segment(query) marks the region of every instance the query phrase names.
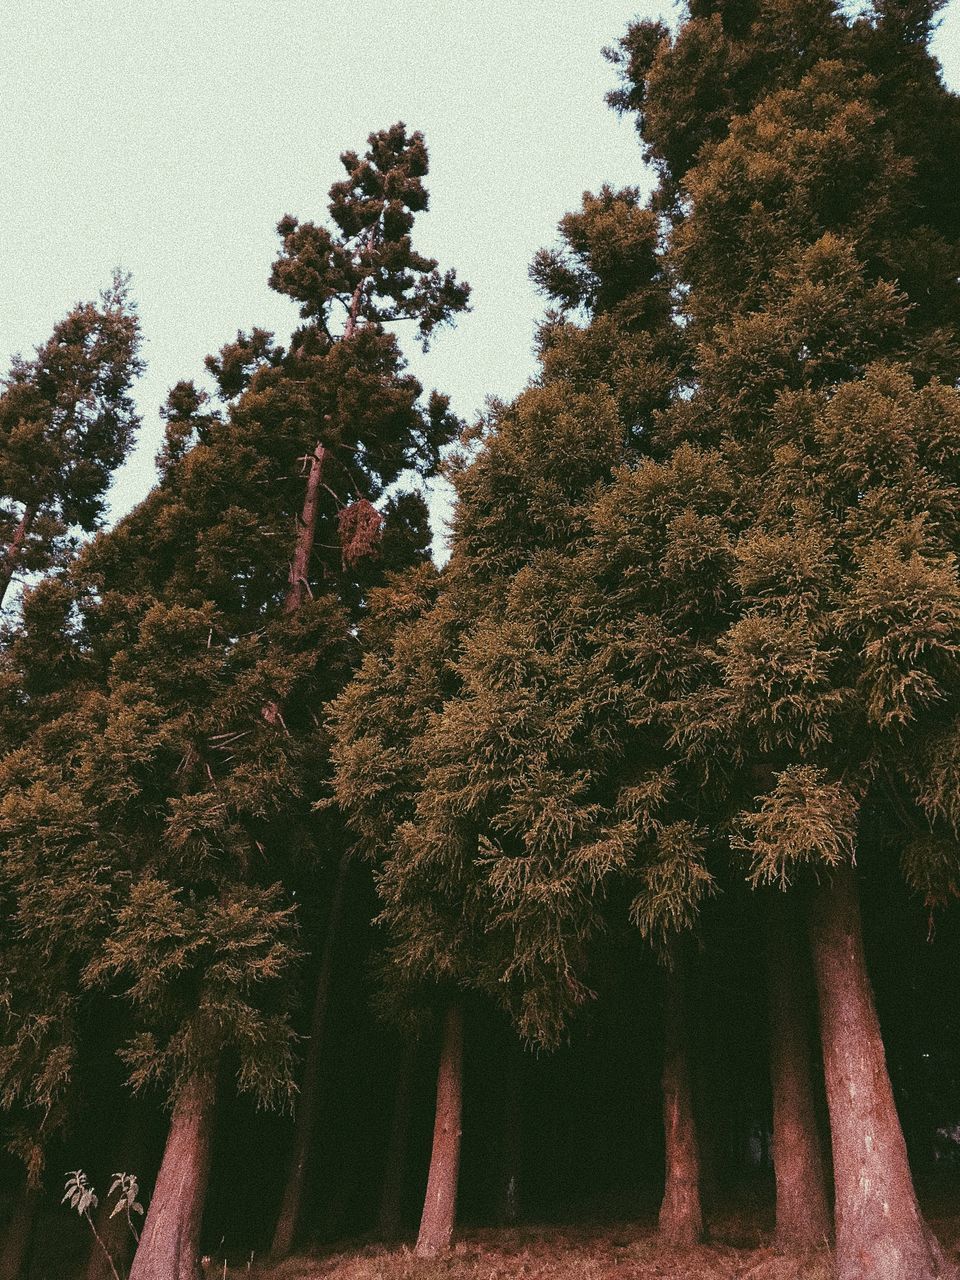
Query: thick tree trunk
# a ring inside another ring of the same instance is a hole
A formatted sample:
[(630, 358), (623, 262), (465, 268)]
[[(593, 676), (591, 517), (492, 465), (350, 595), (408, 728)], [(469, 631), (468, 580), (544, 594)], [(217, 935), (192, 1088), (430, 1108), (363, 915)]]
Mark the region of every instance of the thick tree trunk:
[(904, 1140), (895, 1105), (863, 949), (858, 895), (854, 868), (845, 865), (824, 876), (812, 899), (811, 941), (818, 996), (823, 1057), (834, 1164), (836, 1233), (836, 1263), (838, 1280), (926, 1280), (955, 1274), (921, 1215), (914, 1190)]
[(215, 1075), (192, 1076), (181, 1088), (174, 1107), (165, 1149), (140, 1241), (128, 1280), (198, 1280), (200, 1273), (199, 1260), (200, 1232), (209, 1172), (211, 1145), (216, 1099)]
[(25, 1178), (5, 1228), (0, 1256), (0, 1280), (20, 1280), (33, 1234), (33, 1226), (40, 1198), (39, 1191), (30, 1187)]
[(767, 965), (767, 986), (773, 1126), (772, 1144), (776, 1187), (776, 1216), (775, 1245), (784, 1250), (803, 1250), (822, 1247), (830, 1236), (830, 1218), (823, 1155), (812, 1088), (813, 1052), (807, 962), (794, 898), (775, 891), (765, 895), (763, 916)]
[(681, 1245), (697, 1244), (704, 1236), (700, 1192), (700, 1164), (698, 1139), (692, 1096), (686, 1020), (686, 1002), (684, 962), (679, 950), (665, 974), (664, 1047), (662, 1081), (665, 1140), (665, 1189), (659, 1215), (660, 1234), (667, 1243)]
[(348, 854), (344, 854), (338, 867), (315, 992), (310, 1029), (296, 1116), (291, 1160), (276, 1224), (271, 1250), (273, 1257), (285, 1257), (292, 1247), (300, 1221), (307, 1173), (316, 1126), (320, 1088), (320, 1066), (326, 1026), (333, 964), (343, 911), (347, 880), (351, 861)]
[(383, 1241), (395, 1240), (401, 1233), (403, 1213), (403, 1191), (406, 1168), (417, 1052), (417, 1041), (409, 1040), (405, 1046), (397, 1082), (389, 1141), (384, 1166), (384, 1173), (377, 1224), (377, 1237)]
[(444, 1021), (438, 1075), (432, 1152), (425, 1200), (415, 1252), (420, 1257), (432, 1257), (449, 1249), (455, 1224), (461, 1136), (463, 1033), (462, 1009), (455, 1002), (447, 1010)]
[(0, 606), (2, 606), (3, 600), (12, 579), (37, 512), (36, 507), (27, 506), (0, 562)]

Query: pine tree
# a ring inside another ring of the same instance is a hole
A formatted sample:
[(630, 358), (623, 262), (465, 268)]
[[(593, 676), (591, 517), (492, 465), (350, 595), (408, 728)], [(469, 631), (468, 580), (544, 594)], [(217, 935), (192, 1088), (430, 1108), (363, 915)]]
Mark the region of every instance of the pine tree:
[(15, 357), (0, 393), (0, 604), (16, 573), (42, 570), (57, 562), (69, 548), (71, 530), (93, 531), (102, 522), (105, 492), (113, 473), (129, 451), (139, 422), (130, 393), (131, 381), (141, 372), (139, 323), (129, 298), (127, 280), (118, 274), (96, 303), (79, 303), (56, 327), (31, 360)]

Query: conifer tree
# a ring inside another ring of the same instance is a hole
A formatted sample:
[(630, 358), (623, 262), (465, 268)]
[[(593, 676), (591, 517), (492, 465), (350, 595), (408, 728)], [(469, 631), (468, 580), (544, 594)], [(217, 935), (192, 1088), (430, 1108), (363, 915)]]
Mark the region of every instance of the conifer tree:
[[(16, 802), (16, 764), (23, 744), (78, 707), (89, 694), (92, 673), (79, 640), (74, 616), (75, 594), (68, 575), (59, 570), (24, 590), (20, 608), (0, 634), (0, 848), (0, 1115), (4, 1145), (23, 1168), (15, 1206), (0, 1252), (0, 1275), (15, 1280), (30, 1241), (32, 1223), (40, 1204), (51, 1151), (60, 1150), (73, 1129), (94, 1083), (89, 1054), (81, 1051), (95, 1042), (116, 1047), (117, 1040), (109, 1008), (93, 1007), (79, 992), (76, 952), (52, 944), (43, 935), (43, 910), (36, 911), (58, 875), (55, 858), (39, 870), (34, 856), (24, 859), (18, 841), (5, 839)], [(71, 911), (87, 887), (67, 874), (58, 888), (62, 895), (58, 904)], [(21, 915), (17, 904), (32, 899), (32, 907)], [(54, 753), (63, 745), (54, 736), (47, 745)]]
[[(957, 203), (944, 186), (944, 150), (956, 151), (957, 100), (945, 92), (924, 44), (932, 7), (881, 6), (850, 24), (832, 10), (803, 43), (816, 57), (785, 63), (770, 38), (788, 7), (758, 4), (695, 14), (674, 40), (636, 27), (620, 53), (629, 78), (619, 104), (638, 109), (651, 149), (675, 185), (673, 255), (699, 351), (692, 395), (664, 417), (664, 437), (708, 445), (738, 479), (737, 504), (728, 504), (711, 543), (727, 618), (695, 615), (704, 660), (696, 682), (670, 705), (674, 750), (685, 767), (698, 760), (729, 776), (735, 845), (748, 852), (753, 881), (801, 882), (820, 867), (811, 927), (834, 1157), (838, 1271), (843, 1278), (933, 1276), (949, 1269), (919, 1214), (884, 1059), (859, 932), (853, 864), (872, 853), (864, 834), (879, 820), (898, 835), (908, 879), (933, 900), (949, 892), (952, 840), (925, 786), (910, 785), (918, 755), (951, 717), (955, 573), (953, 434), (956, 411)], [(708, 25), (716, 39), (711, 135), (691, 139), (666, 87)], [(752, 62), (769, 70), (742, 96), (738, 69)]]
[[(751, 881), (802, 882), (820, 867), (811, 928), (834, 1154), (838, 1263), (842, 1279), (945, 1275), (943, 1256), (918, 1214), (861, 952), (851, 862), (873, 851), (857, 834), (880, 820), (899, 834), (906, 876), (933, 903), (954, 892), (952, 726), (955, 569), (956, 204), (933, 138), (954, 152), (958, 112), (924, 46), (933, 9), (882, 6), (852, 21), (833, 3), (759, 2), (695, 5), (675, 37), (656, 24), (637, 24), (614, 55), (626, 76), (613, 105), (633, 111), (662, 179), (654, 206), (670, 216), (669, 263), (695, 358), (681, 371), (685, 389), (632, 421), (629, 407), (652, 367), (618, 362), (621, 346), (606, 329), (593, 241), (571, 219), (569, 257), (541, 254), (534, 271), (568, 313), (549, 318), (541, 337), (545, 379), (497, 417), (477, 461), (460, 478), (453, 556), (438, 604), (398, 638), (395, 658), (373, 664), (337, 712), (344, 731), (337, 762), (340, 799), (385, 861), (379, 882), (398, 966), (498, 992), (528, 1036), (550, 1042), (585, 992), (590, 950), (614, 884), (634, 885), (634, 922), (670, 954), (712, 891), (718, 870), (746, 854)], [(402, 761), (374, 726), (403, 706), (397, 656), (427, 660), (430, 619), (457, 619), (433, 653), (428, 722)], [(823, 1233), (822, 1196), (779, 1171), (781, 1239), (810, 1241)], [(800, 1000), (771, 1006), (775, 1058), (802, 1077), (808, 1070)], [(788, 1113), (777, 1104), (780, 1162), (795, 1160), (819, 1183), (814, 1134), (787, 1142)], [(600, 247), (615, 246), (632, 219), (606, 195), (592, 201)], [(680, 1195), (685, 1207), (665, 1219), (696, 1235), (699, 1201)], [(689, 1189), (695, 1146), (687, 1135), (678, 1184)], [(681, 1071), (670, 1073), (664, 1099), (686, 1097)], [(568, 315), (593, 305), (599, 311), (582, 330)], [(568, 450), (562, 481), (550, 459)]]
[(56, 325), (50, 338), (37, 349), (33, 359), (14, 358), (0, 395), (0, 605), (16, 572), (42, 570), (55, 563), (67, 548), (71, 529), (95, 530), (103, 518), (105, 492), (113, 473), (129, 451), (138, 422), (129, 387), (141, 369), (139, 323), (129, 298), (127, 280), (118, 274), (96, 302), (80, 303)]
[[(209, 363), (225, 407), (217, 409), (190, 383), (171, 392), (160, 483), (140, 506), (87, 550), (75, 575), (81, 647), (92, 676), (88, 695), (29, 738), (9, 759), (14, 784), (4, 799), (4, 840), (22, 859), (11, 903), (16, 927), (79, 965), (79, 987), (123, 997), (135, 1025), (123, 1051), (132, 1085), (165, 1084), (173, 1106), (169, 1136), (131, 1276), (194, 1278), (219, 1076), (232, 1063), (237, 1087), (281, 1105), (295, 1094), (291, 1010), (305, 938), (297, 931), (294, 891), (309, 886), (326, 836), (336, 851), (336, 827), (311, 812), (323, 786), (329, 744), (321, 708), (343, 682), (355, 654), (354, 622), (377, 573), (423, 554), (423, 504), (403, 497), (373, 506), (405, 469), (429, 473), (455, 423), (442, 396), (421, 404), (421, 385), (407, 373), (391, 321), (412, 318), (424, 340), (466, 304), (467, 289), (412, 249), (409, 232), (415, 212), (426, 207), (423, 137), (399, 125), (370, 137), (367, 155), (344, 154), (347, 177), (330, 192), (335, 233), (285, 217), (272, 284), (299, 301), (303, 321), (285, 350), (264, 333), (242, 334)], [(41, 864), (55, 857), (63, 873), (46, 887)]]
[(472, 986), (507, 1006), (524, 1038), (555, 1046), (571, 1015), (590, 994), (585, 978), (591, 949), (603, 924), (603, 888), (623, 860), (624, 824), (615, 818), (605, 825), (591, 791), (590, 770), (618, 749), (603, 702), (590, 701), (600, 675), (589, 671), (568, 629), (560, 602), (578, 596), (572, 558), (588, 531), (589, 505), (617, 462), (647, 447), (652, 412), (665, 405), (683, 362), (684, 342), (670, 320), (669, 286), (659, 265), (657, 217), (641, 206), (636, 192), (604, 189), (561, 223), (562, 249), (537, 255), (533, 276), (557, 304), (539, 333), (543, 376), (511, 405), (496, 406), (478, 429), (483, 437), (476, 459), (458, 472), (452, 556), (439, 584), (424, 595), (422, 580), (397, 582), (384, 610), (397, 629), (369, 653), (356, 679), (334, 705), (337, 798), (359, 835), (361, 848), (379, 863), (378, 885), (392, 969), (433, 996), (447, 1029), (441, 1053), (434, 1149), (418, 1251), (428, 1256), (448, 1246), (454, 1223), (456, 1123), (451, 1122), (459, 1054), (458, 991)]

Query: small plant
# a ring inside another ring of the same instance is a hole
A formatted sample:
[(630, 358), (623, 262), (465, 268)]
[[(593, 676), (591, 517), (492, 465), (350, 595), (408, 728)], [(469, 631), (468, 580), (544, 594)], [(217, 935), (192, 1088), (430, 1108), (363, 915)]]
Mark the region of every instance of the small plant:
[(133, 1221), (132, 1214), (136, 1213), (142, 1216), (144, 1212), (143, 1206), (137, 1199), (139, 1191), (138, 1180), (135, 1174), (121, 1173), (116, 1173), (108, 1195), (119, 1193), (117, 1202), (110, 1215), (111, 1219), (124, 1211), (128, 1226), (135, 1240), (139, 1244), (140, 1236)]
[[(91, 1211), (97, 1208), (99, 1201), (94, 1188), (83, 1169), (68, 1172), (65, 1184), (65, 1191), (61, 1203), (68, 1203), (87, 1223), (99, 1248), (107, 1260), (115, 1280), (122, 1280), (112, 1256), (96, 1228)], [(143, 1215), (144, 1209), (138, 1198), (139, 1191), (138, 1180), (135, 1174), (115, 1173), (108, 1196), (118, 1195), (117, 1201), (110, 1214), (111, 1219), (123, 1212), (135, 1241), (139, 1244), (140, 1237), (133, 1219), (134, 1214)]]
[(108, 1261), (114, 1280), (121, 1280), (112, 1257), (99, 1234), (90, 1211), (98, 1206), (99, 1201), (94, 1189), (84, 1171), (76, 1170), (68, 1173), (65, 1185), (65, 1192), (61, 1203), (69, 1202), (71, 1208), (76, 1210), (79, 1216), (85, 1219), (100, 1249)]

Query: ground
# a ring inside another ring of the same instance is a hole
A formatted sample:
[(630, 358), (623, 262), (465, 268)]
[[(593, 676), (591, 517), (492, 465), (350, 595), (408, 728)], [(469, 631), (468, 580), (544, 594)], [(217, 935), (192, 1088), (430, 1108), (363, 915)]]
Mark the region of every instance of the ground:
[[(390, 1250), (372, 1244), (296, 1256), (275, 1267), (258, 1266), (255, 1260), (224, 1271), (222, 1262), (210, 1261), (205, 1269), (208, 1280), (487, 1280), (833, 1280), (829, 1254), (794, 1259), (777, 1253), (769, 1246), (768, 1233), (749, 1216), (735, 1215), (711, 1223), (711, 1243), (697, 1248), (665, 1248), (658, 1242), (653, 1222), (573, 1228), (539, 1227), (465, 1232), (447, 1257), (429, 1262), (414, 1258), (410, 1244)], [(960, 1215), (954, 1205), (929, 1206), (930, 1216), (939, 1237), (953, 1257), (960, 1259)]]
[[(537, 1280), (830, 1280), (829, 1259), (787, 1260), (768, 1249), (744, 1250), (721, 1245), (664, 1249), (653, 1236), (625, 1228), (621, 1231), (585, 1232), (556, 1231), (478, 1232), (457, 1243), (449, 1256), (433, 1261), (417, 1260), (408, 1248), (390, 1252), (371, 1247), (348, 1253), (292, 1258), (274, 1269), (227, 1271), (228, 1280), (240, 1280), (241, 1275), (269, 1280)], [(213, 1269), (207, 1275), (220, 1277)]]

